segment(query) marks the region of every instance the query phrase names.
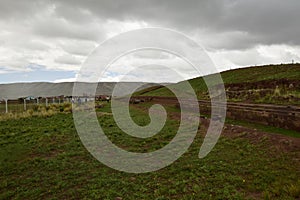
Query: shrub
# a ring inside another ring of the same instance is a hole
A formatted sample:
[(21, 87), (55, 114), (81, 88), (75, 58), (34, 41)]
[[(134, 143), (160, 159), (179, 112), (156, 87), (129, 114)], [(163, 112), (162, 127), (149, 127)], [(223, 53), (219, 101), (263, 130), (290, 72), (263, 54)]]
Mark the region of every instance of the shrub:
[(47, 117), (55, 114), (59, 112), (67, 113), (71, 113), (72, 111), (72, 104), (70, 103), (64, 103), (62, 104), (51, 104), (47, 107), (42, 105), (35, 105), (30, 109), (24, 112), (18, 113), (8, 113), (0, 115), (0, 120), (2, 121), (10, 119), (13, 119), (26, 118), (34, 116), (42, 116)]

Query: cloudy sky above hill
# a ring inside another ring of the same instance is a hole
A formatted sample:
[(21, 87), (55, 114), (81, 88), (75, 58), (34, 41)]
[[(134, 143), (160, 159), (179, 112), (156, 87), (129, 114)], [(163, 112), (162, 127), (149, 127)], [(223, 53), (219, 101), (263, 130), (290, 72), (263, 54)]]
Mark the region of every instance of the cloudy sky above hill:
[[(28, 1), (6, 0), (0, 0), (0, 83), (27, 81), (52, 81), (57, 82), (74, 80), (81, 65), (98, 44), (111, 37), (127, 31), (145, 27), (159, 27), (172, 29), (182, 32), (203, 46), (220, 71), (232, 68), (273, 63), (279, 63), (300, 62), (300, 28), (299, 24), (300, 14), (300, 0), (211, 0), (207, 1), (197, 0), (131, 0), (121, 1), (88, 0), (84, 1), (80, 0), (32, 0)], [(115, 66), (119, 65), (124, 67), (143, 62), (155, 77), (155, 74), (149, 65), (156, 62), (157, 55), (161, 61), (161, 56), (150, 52), (148, 56), (137, 54), (125, 57), (114, 63)], [(164, 63), (157, 63), (166, 65), (170, 63), (175, 66), (184, 65), (175, 56), (165, 56)], [(107, 73), (101, 80), (106, 81), (118, 81), (118, 73)], [(191, 73), (187, 73), (186, 78), (193, 77)]]

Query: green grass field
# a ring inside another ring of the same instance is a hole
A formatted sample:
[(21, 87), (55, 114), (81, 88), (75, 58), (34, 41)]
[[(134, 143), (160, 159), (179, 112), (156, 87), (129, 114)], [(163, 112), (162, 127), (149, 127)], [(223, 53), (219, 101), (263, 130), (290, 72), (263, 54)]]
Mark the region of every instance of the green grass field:
[[(75, 130), (71, 114), (65, 113), (60, 113), (49, 116), (40, 116), (0, 121), (0, 199), (150, 199), (291, 199), (300, 198), (300, 180), (299, 151), (293, 152), (284, 152), (269, 144), (267, 139), (255, 143), (246, 138), (239, 137), (233, 138), (222, 136), (213, 150), (208, 156), (203, 159), (198, 158), (199, 149), (203, 140), (203, 133), (199, 132), (194, 142), (187, 152), (173, 164), (156, 172), (143, 174), (132, 174), (116, 171), (100, 163), (88, 153), (82, 144)], [(160, 148), (170, 141), (176, 133), (179, 121), (170, 118), (161, 132), (152, 138), (144, 140), (130, 137), (121, 131), (114, 122), (108, 105), (103, 108), (99, 109), (99, 122), (107, 135), (114, 143), (127, 150), (138, 152), (149, 152)], [(145, 112), (135, 107), (131, 111), (132, 118), (139, 124), (144, 125), (150, 122)]]

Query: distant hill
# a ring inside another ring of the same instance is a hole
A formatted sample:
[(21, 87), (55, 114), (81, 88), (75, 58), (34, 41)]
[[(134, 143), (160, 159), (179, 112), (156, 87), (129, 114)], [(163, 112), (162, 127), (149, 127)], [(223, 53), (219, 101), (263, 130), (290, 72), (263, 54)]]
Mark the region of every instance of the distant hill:
[[(35, 82), (31, 83), (20, 83), (4, 84), (0, 84), (0, 99), (8, 98), (9, 99), (14, 99), (22, 97), (32, 96), (37, 97), (43, 97), (58, 96), (62, 95), (67, 96), (71, 96), (73, 90), (74, 82), (55, 83), (41, 82)], [(111, 95), (114, 88), (117, 82), (99, 82), (97, 88), (96, 95)], [(121, 82), (122, 87), (127, 88), (134, 86), (141, 83), (133, 82)], [(88, 88), (93, 84), (98, 84), (96, 83), (80, 83), (81, 86)], [(144, 83), (146, 84), (139, 89), (147, 88), (156, 85), (151, 83)], [(90, 94), (87, 90), (85, 94)]]
[[(227, 98), (230, 101), (238, 101), (260, 103), (293, 104), (300, 105), (300, 64), (284, 64), (280, 65), (271, 65), (250, 67), (231, 70), (222, 72), (221, 75), (225, 85)], [(35, 83), (22, 83), (0, 84), (0, 99), (6, 98), (13, 99), (30, 96), (40, 97), (58, 96), (62, 95), (71, 97), (73, 89), (74, 82), (57, 83), (37, 82)], [(141, 95), (146, 96), (175, 96), (170, 90), (163, 86), (157, 86), (157, 84), (149, 83), (145, 83), (145, 85), (139, 89), (140, 90), (134, 94), (137, 96)], [(194, 89), (196, 94), (199, 99), (209, 99), (209, 96), (206, 85), (202, 77), (197, 77), (188, 81)], [(96, 95), (111, 95), (116, 83), (117, 82), (99, 82), (96, 92)], [(123, 86), (124, 90), (140, 83), (134, 82), (122, 82), (121, 85)], [(182, 82), (169, 85), (171, 87), (180, 90)], [(98, 84), (96, 83), (79, 83), (84, 87), (89, 88), (89, 84)], [(85, 94), (90, 94), (87, 90)]]
[[(300, 64), (283, 64), (279, 65), (270, 65), (250, 67), (231, 70), (222, 72), (221, 74), (226, 90), (227, 99), (230, 101), (238, 101), (258, 103), (296, 104), (300, 104)], [(208, 91), (205, 83), (202, 77), (198, 77), (190, 80), (188, 80), (191, 85), (194, 89), (199, 99), (209, 99)], [(136, 96), (140, 95), (147, 96), (175, 96), (168, 88), (162, 86), (160, 87), (154, 86), (135, 93)], [(180, 89), (182, 82), (180, 82), (169, 86), (176, 89)]]

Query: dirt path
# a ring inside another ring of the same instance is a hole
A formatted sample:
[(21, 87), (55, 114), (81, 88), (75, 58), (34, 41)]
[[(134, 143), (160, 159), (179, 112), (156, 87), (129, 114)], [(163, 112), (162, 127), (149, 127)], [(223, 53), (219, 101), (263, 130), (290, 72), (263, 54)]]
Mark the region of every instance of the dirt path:
[[(282, 135), (274, 133), (269, 133), (265, 132), (252, 128), (242, 126), (238, 125), (229, 124), (225, 124), (221, 135), (222, 137), (237, 138), (243, 138), (247, 139), (252, 143), (256, 144), (264, 142), (267, 146), (268, 144), (274, 152), (273, 153), (277, 153), (292, 152), (296, 153), (295, 161), (300, 161), (300, 138), (290, 137), (291, 136)], [(199, 131), (199, 133), (203, 135), (206, 134), (210, 121), (209, 119), (200, 118), (201, 124)], [(168, 112), (169, 118), (176, 120), (180, 120), (180, 112)], [(148, 112), (148, 108), (142, 105), (142, 104), (133, 105), (144, 112)]]
[[(225, 104), (221, 103), (220, 106), (226, 105), (226, 113), (229, 119), (237, 119), (243, 121), (253, 122), (257, 124), (272, 126), (279, 128), (287, 129), (291, 130), (298, 131), (300, 136), (300, 107), (293, 105), (285, 105), (263, 104), (257, 104), (241, 102), (228, 102)], [(174, 106), (179, 107), (179, 103), (176, 97), (169, 97), (153, 96), (151, 97), (137, 96), (132, 98), (142, 101), (149, 102), (157, 104)], [(211, 110), (211, 102), (207, 100), (200, 100), (197, 102), (189, 101), (188, 99), (184, 101), (184, 105), (199, 106), (201, 113), (210, 114)]]

